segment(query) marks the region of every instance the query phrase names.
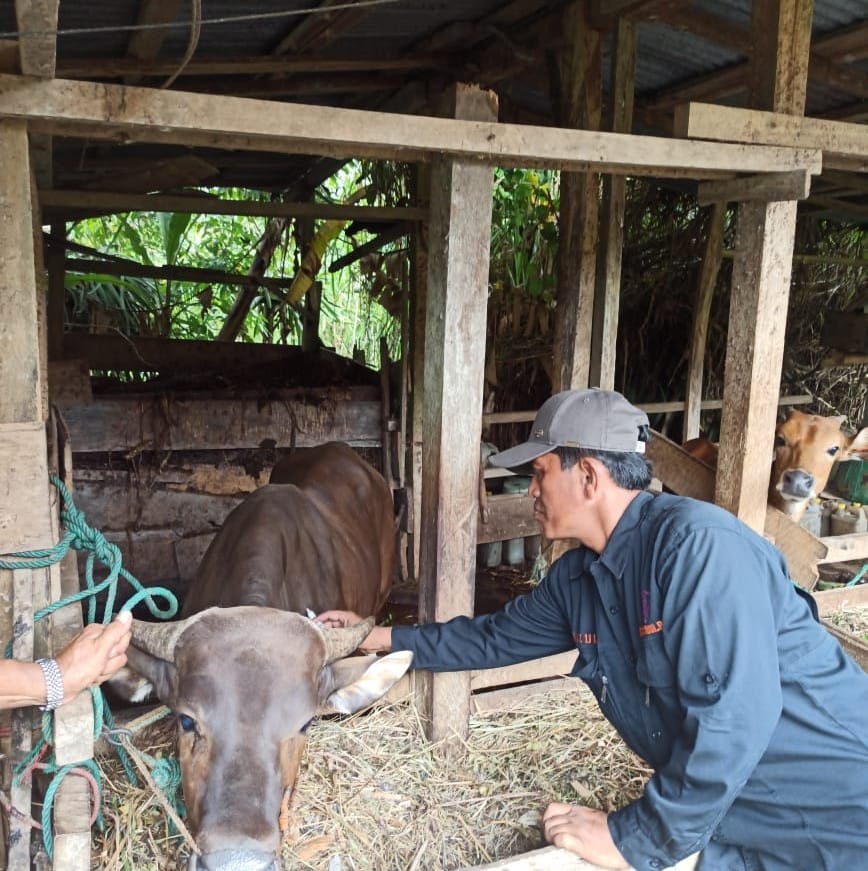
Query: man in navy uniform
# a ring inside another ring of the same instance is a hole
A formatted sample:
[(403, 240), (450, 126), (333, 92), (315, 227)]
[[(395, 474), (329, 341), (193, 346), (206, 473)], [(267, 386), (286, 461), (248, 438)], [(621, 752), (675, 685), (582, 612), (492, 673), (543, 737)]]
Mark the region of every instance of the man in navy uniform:
[[(868, 678), (817, 620), (814, 601), (790, 581), (782, 553), (722, 508), (683, 497), (647, 493), (652, 473), (644, 455), (649, 419), (617, 392), (592, 389), (557, 393), (540, 408), (527, 441), (491, 458), (494, 464), (513, 469), (531, 468), (535, 516), (546, 539), (576, 539), (580, 545), (560, 558), (537, 588), (493, 614), (413, 627), (375, 627), (362, 646), (362, 651), (412, 650), (414, 667), (441, 671), (498, 667), (575, 648), (578, 657), (572, 673), (585, 681), (620, 736), (655, 769), (641, 798), (611, 813), (568, 804), (551, 804), (543, 814), (546, 839), (604, 868), (659, 871), (700, 850), (699, 871), (850, 871), (868, 867)], [(359, 619), (349, 612), (327, 612), (317, 618), (328, 625), (346, 625)]]

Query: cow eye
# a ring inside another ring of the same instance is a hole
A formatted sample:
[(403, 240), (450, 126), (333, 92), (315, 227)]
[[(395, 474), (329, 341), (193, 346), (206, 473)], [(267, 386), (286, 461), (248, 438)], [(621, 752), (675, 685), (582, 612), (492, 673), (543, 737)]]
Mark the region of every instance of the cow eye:
[(195, 731), (196, 723), (192, 717), (181, 713), (178, 717), (178, 722), (182, 731), (187, 732)]
[(775, 447), (782, 447), (786, 445), (785, 439), (781, 435), (776, 435), (774, 439), (774, 443)]
[(839, 453), (840, 447), (838, 446), (833, 446), (828, 448), (826, 452), (829, 456), (833, 457)]

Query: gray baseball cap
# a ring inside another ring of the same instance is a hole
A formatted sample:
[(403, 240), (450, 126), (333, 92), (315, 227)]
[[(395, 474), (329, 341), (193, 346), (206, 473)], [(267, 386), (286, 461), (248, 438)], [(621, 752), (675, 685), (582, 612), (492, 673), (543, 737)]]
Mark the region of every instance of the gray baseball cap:
[(595, 388), (558, 392), (543, 404), (536, 416), (527, 441), (490, 457), (489, 463), (494, 466), (509, 468), (525, 466), (537, 458), (559, 447), (577, 447), (594, 450), (635, 453), (645, 453), (645, 441), (639, 437), (645, 433), (639, 428), (648, 427), (649, 421), (645, 413), (631, 404), (618, 392)]

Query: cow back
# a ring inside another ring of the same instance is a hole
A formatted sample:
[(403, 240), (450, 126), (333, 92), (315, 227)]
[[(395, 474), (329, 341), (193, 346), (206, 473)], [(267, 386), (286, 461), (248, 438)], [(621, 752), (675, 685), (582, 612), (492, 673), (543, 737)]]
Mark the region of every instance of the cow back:
[(269, 484), (253, 492), (231, 512), (206, 553), (184, 601), (185, 616), (212, 606), (257, 605), (301, 612), (340, 608), (366, 615), (377, 614), (391, 587), (396, 542), (391, 490), (381, 475), (346, 444), (332, 442), (295, 454), (275, 465)]

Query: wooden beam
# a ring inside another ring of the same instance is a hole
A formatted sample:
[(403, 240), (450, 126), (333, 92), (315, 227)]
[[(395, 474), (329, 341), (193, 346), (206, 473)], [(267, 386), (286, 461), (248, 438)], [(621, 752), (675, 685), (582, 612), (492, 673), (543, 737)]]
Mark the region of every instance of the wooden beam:
[(758, 176), (749, 176), (731, 180), (702, 182), (698, 185), (697, 198), (699, 205), (704, 206), (719, 202), (761, 202), (794, 201), (807, 198), (810, 194), (811, 176), (803, 171), (789, 173), (771, 173)]
[(710, 214), (701, 270), (697, 286), (693, 311), (682, 434), (683, 441), (700, 436), (701, 401), (706, 343), (712, 301), (722, 259), (722, 252), (727, 210), (725, 203), (717, 202)]
[[(601, 231), (597, 265), (593, 333), (591, 347), (590, 384), (606, 389), (613, 389), (615, 384), (617, 334), (619, 315), (626, 192), (626, 179), (621, 176), (604, 175), (603, 182)], [(614, 36), (614, 58), (610, 91), (612, 105), (610, 127), (613, 132), (628, 133), (632, 130), (637, 39), (637, 26), (625, 19), (619, 19)]]
[(264, 440), (272, 441), (279, 447), (288, 447), (294, 438), (296, 446), (307, 447), (331, 440), (345, 441), (354, 446), (377, 447), (381, 444), (380, 402), (373, 399), (354, 400), (351, 393), (339, 391), (305, 391), (306, 396), (320, 395), (321, 406), (306, 401), (297, 391), (288, 390), (265, 401), (258, 397), (227, 399), (155, 395), (96, 400), (89, 405), (66, 408), (64, 412), (74, 453), (121, 452), (134, 455), (142, 451), (181, 450), (220, 450), (260, 447)]
[(480, 161), (492, 166), (553, 167), (573, 171), (593, 170), (631, 175), (702, 178), (724, 177), (739, 173), (787, 171), (797, 169), (820, 172), (820, 157), (816, 152), (789, 148), (761, 148), (589, 131), (480, 122), (298, 105), (60, 80), (44, 81), (0, 74), (0, 117), (24, 118), (33, 129), (80, 137), (114, 138), (284, 153), (315, 153), (334, 156), (426, 160), (434, 153)]
[[(147, 61), (156, 57), (165, 39), (170, 33), (170, 27), (157, 27), (153, 25), (170, 24), (175, 21), (182, 4), (181, 0), (141, 0), (136, 23), (145, 29), (133, 31), (127, 43), (127, 54), (135, 61)], [(126, 82), (131, 84), (141, 79), (141, 74), (133, 71), (126, 76)], [(177, 60), (174, 65), (177, 69)], [(173, 69), (168, 75), (173, 74)]]
[[(180, 71), (179, 77), (252, 76), (272, 73), (281, 74), (330, 73), (380, 71), (404, 72), (428, 69), (447, 69), (453, 63), (448, 55), (386, 58), (382, 57), (360, 58), (332, 58), (301, 56), (253, 56), (232, 57), (197, 57)], [(178, 67), (178, 60), (162, 58), (141, 59), (130, 57), (106, 59), (89, 57), (71, 58), (60, 57), (57, 62), (57, 78), (111, 78), (131, 75), (158, 77), (173, 75)]]
[(144, 195), (76, 190), (42, 190), (38, 196), (44, 213), (52, 215), (85, 214), (90, 208), (101, 213), (134, 211), (197, 214), (216, 214), (237, 216), (294, 217), (307, 217), (331, 220), (352, 220), (368, 222), (421, 221), (425, 216), (425, 210), (411, 207), (377, 207), (305, 202), (230, 200), (204, 194), (175, 195), (167, 194), (148, 194)]
[[(826, 563), (855, 561), (860, 560), (868, 560), (868, 533), (855, 533), (838, 536), (822, 537), (821, 541), (828, 550), (821, 562)], [(868, 585), (864, 585), (864, 589), (868, 589)]]
[[(597, 242), (599, 233), (599, 175), (594, 172), (561, 174), (559, 217), (559, 243), (557, 255), (557, 315), (553, 343), (554, 370), (553, 391), (589, 387), (595, 302)], [(559, 59), (559, 77), (555, 83), (559, 92), (557, 109), (559, 123), (566, 127), (597, 131), (601, 127), (602, 97), (601, 33), (591, 27), (588, 8), (584, 4), (574, 3), (564, 9), (564, 32), (571, 36)]]
[[(458, 615), (473, 613), (477, 523), (477, 484), (479, 476), (484, 350), (478, 336), (485, 334), (490, 245), (493, 169), (473, 161), (438, 158), (431, 166), (431, 206), (424, 370), (423, 409), (421, 553), (419, 582), (421, 622), (444, 621)], [(448, 751), (459, 749), (456, 740), (467, 733), (470, 704), (469, 673), (457, 672), (426, 675), (420, 683), (419, 698), (432, 740), (445, 740)], [(470, 86), (456, 85), (450, 94), (449, 115), (469, 123), (486, 123), (498, 115), (495, 95)]]
[[(458, 871), (603, 871), (603, 867), (580, 858), (576, 854), (561, 848), (549, 846), (510, 858), (475, 866), (466, 866)], [(671, 868), (665, 868), (660, 871), (692, 871), (696, 866), (698, 853), (681, 861)], [(633, 871), (632, 866), (625, 871)]]
[(804, 147), (823, 150), (824, 155), (829, 154), (862, 158), (868, 158), (868, 125), (784, 115), (779, 113), (691, 102), (676, 109), (675, 130), (678, 135), (698, 139), (772, 145), (797, 142)]
[[(120, 263), (119, 262), (67, 257), (64, 262), (66, 271), (70, 273), (99, 274), (108, 275), (138, 277), (199, 283), (216, 283), (236, 285), (243, 285), (249, 283), (249, 276), (242, 274), (225, 273), (219, 270), (174, 265), (162, 266), (154, 266), (146, 264), (138, 264), (131, 261)], [(276, 290), (286, 289), (291, 283), (292, 278), (263, 278), (257, 282), (263, 286)]]

